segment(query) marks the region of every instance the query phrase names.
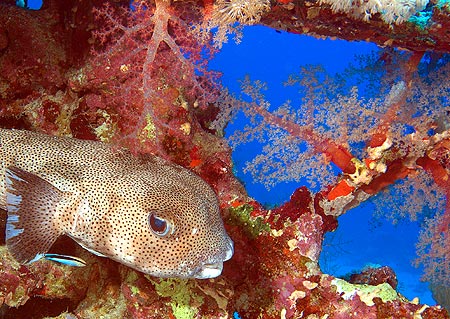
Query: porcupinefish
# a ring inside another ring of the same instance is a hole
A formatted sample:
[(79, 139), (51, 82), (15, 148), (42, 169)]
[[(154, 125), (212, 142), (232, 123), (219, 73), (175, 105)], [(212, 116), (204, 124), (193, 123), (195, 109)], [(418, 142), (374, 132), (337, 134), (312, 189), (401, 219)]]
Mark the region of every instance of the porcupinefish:
[(224, 261), (230, 259), (233, 253), (233, 243), (226, 232), (220, 215), (217, 197), (209, 185), (193, 172), (153, 155), (135, 156), (125, 149), (116, 149), (105, 143), (61, 137), (56, 137), (25, 131), (0, 129), (0, 190), (0, 208), (7, 210), (6, 241), (7, 247), (16, 260), (22, 263), (30, 263), (42, 258), (59, 261), (63, 260), (79, 264), (79, 259), (62, 255), (46, 254), (59, 235), (67, 235), (89, 251), (112, 259), (144, 273), (160, 277), (203, 278), (212, 278), (221, 274)]

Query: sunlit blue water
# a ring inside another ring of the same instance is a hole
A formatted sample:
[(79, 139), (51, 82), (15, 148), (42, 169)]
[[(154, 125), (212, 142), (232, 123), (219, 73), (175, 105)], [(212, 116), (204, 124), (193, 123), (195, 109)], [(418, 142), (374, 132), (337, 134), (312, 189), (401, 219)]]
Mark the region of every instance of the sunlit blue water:
[(40, 10), (43, 4), (43, 0), (17, 0), (16, 3), (16, 5), (25, 9), (34, 10)]
[[(269, 85), (267, 96), (272, 105), (279, 105), (288, 99), (298, 102), (297, 88), (283, 86), (289, 75), (297, 72), (302, 64), (321, 64), (331, 73), (342, 72), (348, 64), (354, 60), (355, 54), (367, 54), (378, 49), (374, 44), (362, 42), (350, 42), (339, 40), (320, 40), (310, 37), (278, 32), (268, 28), (255, 26), (245, 28), (243, 41), (238, 46), (232, 43), (226, 44), (211, 64), (211, 68), (223, 71), (223, 84), (234, 92), (239, 93), (239, 82), (248, 74), (254, 80), (262, 80)], [(338, 231), (327, 234), (320, 262), (323, 271), (339, 276), (344, 276), (350, 272), (359, 270), (368, 264), (390, 265), (396, 273), (399, 281), (398, 290), (409, 299), (418, 297), (422, 303), (435, 304), (426, 283), (420, 282), (421, 270), (413, 267), (410, 262), (416, 258), (415, 247), (419, 230), (417, 224), (405, 221), (395, 226), (388, 221), (383, 220), (374, 227), (373, 206), (365, 204), (339, 218)], [(247, 145), (234, 151), (233, 157), (237, 175), (245, 184), (250, 196), (267, 205), (276, 205), (288, 200), (293, 191), (301, 185), (297, 183), (284, 183), (269, 191), (262, 185), (254, 182), (250, 176), (242, 173), (243, 164), (254, 157), (260, 149), (260, 145)], [(238, 119), (235, 123), (228, 126), (226, 132), (228, 136), (245, 125), (245, 119)]]

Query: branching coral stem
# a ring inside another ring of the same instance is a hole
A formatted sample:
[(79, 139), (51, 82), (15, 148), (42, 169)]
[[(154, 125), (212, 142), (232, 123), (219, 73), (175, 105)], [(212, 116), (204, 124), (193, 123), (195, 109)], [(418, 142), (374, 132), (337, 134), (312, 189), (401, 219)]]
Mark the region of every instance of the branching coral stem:
[(181, 52), (179, 47), (171, 36), (169, 36), (168, 27), (169, 20), (176, 19), (176, 23), (180, 23), (180, 19), (176, 18), (170, 14), (170, 0), (158, 0), (154, 2), (156, 7), (152, 19), (154, 26), (152, 36), (146, 48), (147, 52), (143, 67), (143, 88), (145, 101), (148, 102), (153, 96), (151, 89), (150, 81), (151, 73), (145, 71), (150, 69), (151, 64), (155, 61), (156, 54), (161, 43), (165, 42), (172, 52), (180, 62), (187, 64), (188, 62)]
[(408, 95), (408, 91), (412, 85), (412, 79), (413, 75), (417, 70), (417, 68), (425, 52), (414, 52), (411, 56), (406, 64), (405, 64), (403, 72), (404, 74), (404, 79), (403, 79), (406, 84), (406, 88), (401, 91), (399, 97), (396, 97), (395, 101), (389, 108), (382, 118), (379, 126), (375, 130), (372, 135), (369, 145), (372, 148), (380, 146), (384, 143), (387, 137), (387, 133), (392, 123), (396, 121), (398, 112), (404, 107)]
[(276, 125), (286, 130), (289, 134), (303, 139), (313, 146), (313, 147), (317, 152), (325, 154), (329, 159), (345, 173), (351, 174), (355, 172), (355, 166), (352, 160), (353, 156), (348, 149), (343, 146), (336, 143), (329, 138), (325, 138), (318, 134), (310, 126), (303, 126), (296, 123), (275, 115), (254, 103), (254, 110), (258, 113), (269, 123)]

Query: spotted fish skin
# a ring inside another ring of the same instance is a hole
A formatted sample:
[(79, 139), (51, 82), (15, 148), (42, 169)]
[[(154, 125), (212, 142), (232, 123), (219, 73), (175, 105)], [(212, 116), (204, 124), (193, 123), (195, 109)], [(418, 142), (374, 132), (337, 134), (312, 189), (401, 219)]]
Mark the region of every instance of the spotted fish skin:
[(191, 171), (152, 155), (135, 157), (126, 149), (115, 149), (110, 145), (98, 142), (51, 136), (25, 131), (0, 129), (0, 207), (8, 211), (6, 238), (7, 248), (20, 263), (32, 262), (42, 257), (60, 235), (68, 235), (85, 248), (94, 253), (105, 256), (142, 272), (160, 277), (211, 278), (220, 275), (224, 261), (230, 259), (233, 253), (233, 243), (225, 230), (221, 219), (216, 195), (209, 185)]

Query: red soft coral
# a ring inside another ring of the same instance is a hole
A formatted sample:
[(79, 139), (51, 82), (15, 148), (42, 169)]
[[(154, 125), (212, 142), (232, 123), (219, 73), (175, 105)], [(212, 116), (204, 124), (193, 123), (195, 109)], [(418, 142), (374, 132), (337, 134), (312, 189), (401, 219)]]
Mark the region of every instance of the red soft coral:
[(199, 8), (194, 7), (178, 9), (167, 0), (135, 1), (131, 9), (122, 7), (114, 8), (109, 3), (93, 11), (103, 27), (93, 33), (98, 43), (91, 70), (86, 70), (88, 81), (82, 87), (95, 87), (99, 93), (107, 99), (107, 111), (118, 114), (121, 139), (135, 150), (149, 149), (154, 152), (167, 153), (167, 149), (172, 147), (169, 142), (171, 136), (184, 143), (194, 125), (191, 112), (195, 108), (205, 106), (216, 97), (215, 79), (217, 74), (206, 70), (207, 59), (213, 53), (208, 43), (204, 43), (192, 33), (192, 29), (184, 19), (189, 19), (189, 24), (199, 18)]

